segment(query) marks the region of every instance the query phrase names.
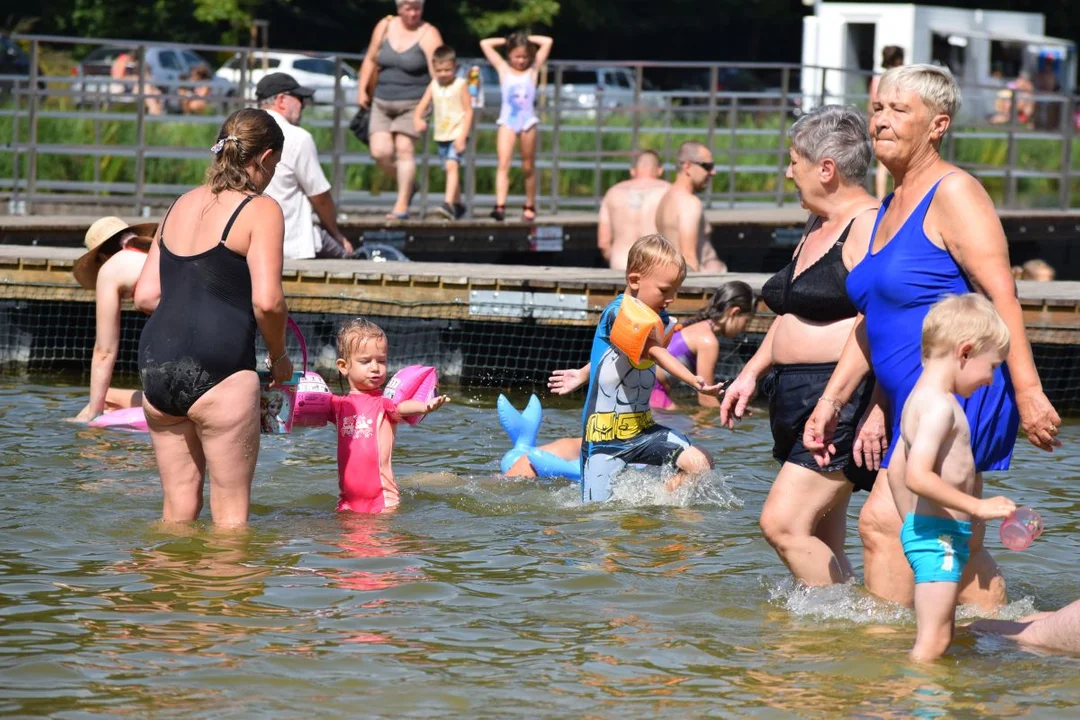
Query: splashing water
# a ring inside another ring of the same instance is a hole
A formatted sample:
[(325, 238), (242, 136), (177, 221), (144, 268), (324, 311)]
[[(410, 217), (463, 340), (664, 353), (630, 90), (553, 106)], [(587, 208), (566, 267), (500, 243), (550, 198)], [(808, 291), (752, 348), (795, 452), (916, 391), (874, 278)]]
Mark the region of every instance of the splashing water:
[(625, 507), (665, 506), (672, 507), (686, 507), (704, 505), (716, 507), (724, 510), (742, 508), (743, 502), (730, 489), (723, 474), (716, 469), (699, 477), (686, 480), (676, 490), (668, 491), (664, 485), (676, 473), (669, 469), (661, 470), (654, 468), (626, 468), (612, 483), (612, 501)]
[[(841, 620), (863, 624), (904, 624), (915, 623), (914, 610), (875, 597), (869, 594), (861, 583), (853, 579), (845, 583), (822, 587), (807, 587), (790, 577), (778, 582), (764, 581), (770, 604), (778, 605), (798, 617), (829, 621)], [(1007, 604), (995, 613), (986, 611), (976, 605), (958, 605), (955, 620), (959, 623), (981, 618), (994, 618), (1006, 620), (1015, 620), (1036, 612), (1033, 597), (1024, 597)]]

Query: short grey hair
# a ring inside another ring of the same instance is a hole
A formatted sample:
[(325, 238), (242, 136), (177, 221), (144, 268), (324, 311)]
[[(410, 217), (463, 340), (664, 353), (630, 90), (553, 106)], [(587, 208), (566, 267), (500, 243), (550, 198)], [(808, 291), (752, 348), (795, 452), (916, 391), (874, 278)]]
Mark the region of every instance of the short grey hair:
[(863, 112), (850, 106), (824, 105), (816, 108), (800, 117), (789, 130), (792, 149), (800, 156), (815, 164), (826, 158), (832, 158), (839, 174), (849, 184), (860, 185), (865, 181), (873, 155), (867, 124)]
[(886, 88), (895, 88), (915, 92), (933, 114), (946, 114), (950, 119), (955, 118), (962, 105), (962, 93), (954, 77), (948, 68), (927, 64), (912, 64), (891, 69), (882, 76), (878, 88), (879, 96)]
[(396, 7), (400, 8), (405, 5), (413, 4), (417, 4), (423, 7), (424, 5), (424, 0), (396, 0)]
[(709, 148), (705, 145), (696, 141), (684, 141), (677, 150), (676, 162), (680, 165), (689, 162), (696, 162)]

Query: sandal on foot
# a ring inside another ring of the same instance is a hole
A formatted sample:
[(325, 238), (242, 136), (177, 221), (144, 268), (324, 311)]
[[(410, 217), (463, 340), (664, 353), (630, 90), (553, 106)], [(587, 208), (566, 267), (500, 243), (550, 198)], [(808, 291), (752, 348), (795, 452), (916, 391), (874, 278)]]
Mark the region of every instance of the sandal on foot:
[(496, 205), (492, 212), (490, 213), (490, 217), (497, 221), (504, 221), (506, 216), (506, 210), (505, 205)]
[(390, 212), (385, 215), (385, 219), (389, 221), (407, 221), (409, 218), (409, 214), (406, 210), (406, 212)]
[(523, 206), (522, 220), (526, 222), (532, 222), (536, 220), (536, 211), (535, 207), (530, 205)]

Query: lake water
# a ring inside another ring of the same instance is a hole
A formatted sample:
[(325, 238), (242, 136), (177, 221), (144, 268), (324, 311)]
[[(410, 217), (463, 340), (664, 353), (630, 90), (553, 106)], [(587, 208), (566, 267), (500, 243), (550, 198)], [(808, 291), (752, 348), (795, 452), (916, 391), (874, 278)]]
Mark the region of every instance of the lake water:
[[(458, 391), (454, 404), (399, 434), (394, 468), (403, 490), (401, 511), (378, 518), (336, 514), (335, 438), (328, 428), (263, 439), (249, 532), (238, 536), (216, 535), (204, 523), (185, 535), (167, 534), (155, 525), (161, 501), (149, 439), (66, 424), (84, 401), (84, 390), (48, 380), (0, 377), (0, 529), (0, 715), (304, 718), (317, 717), (639, 718), (668, 717), (1068, 717), (1080, 702), (1080, 659), (1039, 656), (962, 630), (945, 661), (923, 668), (905, 661), (915, 630), (911, 612), (871, 599), (856, 584), (817, 590), (796, 589), (757, 528), (756, 519), (775, 470), (764, 412), (733, 433), (708, 425), (713, 416), (660, 415), (717, 455), (718, 472), (685, 497), (665, 497), (647, 476), (629, 477), (610, 506), (581, 506), (577, 488), (566, 482), (505, 480), (495, 474), (507, 442), (495, 419), (493, 395)], [(1042, 511), (1048, 530), (1021, 554), (1002, 550), (994, 523), (987, 537), (1011, 588), (1007, 617), (1059, 607), (1079, 597), (1080, 424), (1063, 428), (1064, 450), (1047, 456), (1021, 439), (1013, 468), (987, 485)], [(547, 412), (541, 439), (577, 432), (579, 409), (568, 403)], [(855, 498), (849, 524), (852, 561), (862, 567), (854, 521), (863, 498)], [(527, 393), (511, 396), (520, 408)]]

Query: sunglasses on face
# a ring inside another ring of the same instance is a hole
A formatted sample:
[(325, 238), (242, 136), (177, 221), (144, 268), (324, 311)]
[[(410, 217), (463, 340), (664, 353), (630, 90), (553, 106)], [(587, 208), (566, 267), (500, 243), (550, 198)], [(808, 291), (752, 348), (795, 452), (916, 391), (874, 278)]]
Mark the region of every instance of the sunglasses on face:
[(286, 95), (295, 99), (303, 106), (307, 105), (306, 104), (306, 98), (295, 94), (289, 93), (285, 93)]
[(712, 173), (715, 167), (715, 162), (693, 161), (687, 161), (691, 164), (696, 165), (700, 167), (708, 173)]

